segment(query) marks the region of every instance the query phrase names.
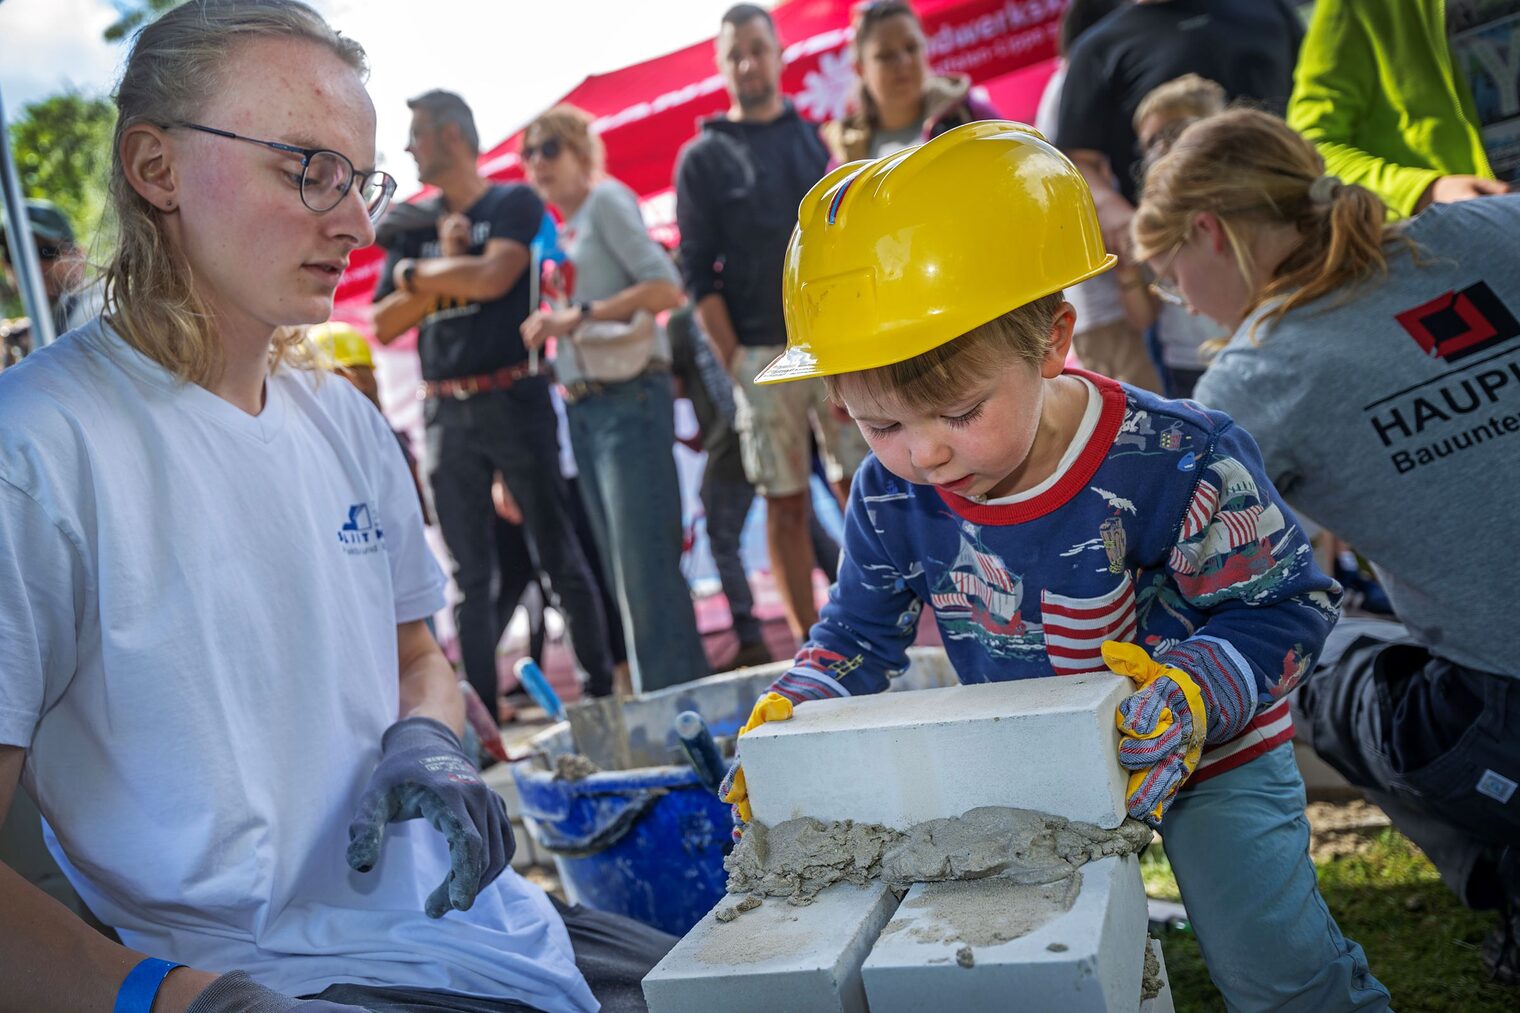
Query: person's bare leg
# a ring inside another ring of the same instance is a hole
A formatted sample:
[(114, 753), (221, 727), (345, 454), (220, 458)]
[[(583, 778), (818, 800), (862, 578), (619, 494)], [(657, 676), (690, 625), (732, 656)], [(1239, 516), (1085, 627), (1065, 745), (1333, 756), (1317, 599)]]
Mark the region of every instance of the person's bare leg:
[(770, 556), (778, 590), (786, 610), (789, 626), (799, 643), (805, 641), (817, 617), (812, 585), (812, 572), (815, 562), (808, 529), (810, 504), (804, 492), (788, 496), (767, 498), (767, 533)]

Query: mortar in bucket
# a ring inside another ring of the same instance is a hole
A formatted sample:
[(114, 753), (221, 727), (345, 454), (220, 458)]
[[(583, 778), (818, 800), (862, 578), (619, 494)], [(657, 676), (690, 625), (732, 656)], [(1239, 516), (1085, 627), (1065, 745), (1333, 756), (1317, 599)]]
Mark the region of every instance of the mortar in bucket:
[[(730, 808), (704, 787), (685, 758), (673, 725), (678, 714), (691, 709), (702, 715), (727, 756), (731, 756), (733, 740), (757, 697), (790, 666), (788, 661), (715, 676), (626, 700), (605, 698), (571, 706), (568, 719), (532, 739), (533, 758), (513, 765), (512, 773), (521, 801), (521, 814), (536, 847), (550, 852), (569, 901), (625, 915), (676, 935), (685, 935), (725, 894), (726, 874), (721, 861), (731, 846)], [(957, 680), (941, 648), (912, 648), (909, 668), (893, 681), (893, 689), (920, 689), (954, 684)], [(602, 769), (578, 779), (555, 778), (556, 760), (578, 753)]]

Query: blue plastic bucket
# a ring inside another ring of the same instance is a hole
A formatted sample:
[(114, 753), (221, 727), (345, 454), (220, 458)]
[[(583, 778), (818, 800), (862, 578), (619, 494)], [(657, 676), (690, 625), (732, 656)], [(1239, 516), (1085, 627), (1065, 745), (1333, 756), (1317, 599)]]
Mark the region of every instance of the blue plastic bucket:
[(521, 799), (521, 815), (534, 822), (535, 844), (553, 853), (569, 899), (600, 910), (622, 914), (681, 937), (725, 895), (726, 875), (721, 861), (731, 846), (731, 809), (703, 787), (690, 767), (668, 766), (596, 773), (582, 780), (564, 781), (527, 763), (517, 763), (512, 771)]

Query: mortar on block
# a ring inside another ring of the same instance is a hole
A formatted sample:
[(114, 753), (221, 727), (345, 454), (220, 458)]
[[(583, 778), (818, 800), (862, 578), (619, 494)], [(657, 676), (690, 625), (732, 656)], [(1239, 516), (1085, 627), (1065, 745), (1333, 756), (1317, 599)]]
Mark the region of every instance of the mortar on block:
[[(731, 893), (644, 980), (652, 1010), (762, 1009), (768, 988), (755, 975), (777, 971), (738, 960), (714, 968), (714, 954), (806, 952), (811, 963), (833, 969), (807, 1001), (787, 1009), (921, 1009), (929, 1001), (959, 1009), (1005, 1008), (1011, 987), (1030, 1010), (1140, 1010), (1147, 937), (1144, 893), (1135, 856), (1152, 837), (1148, 828), (1125, 819), (1126, 774), (1118, 763), (1114, 710), (1131, 689), (1123, 678), (1098, 674), (813, 702), (798, 707), (790, 720), (765, 724), (738, 742), (756, 820), (729, 861)], [(852, 910), (859, 922), (837, 951), (821, 943), (809, 911), (827, 898), (833, 923)], [(881, 888), (892, 911), (884, 920), (874, 894), (834, 899), (835, 891)], [(773, 913), (757, 920), (754, 897)]]

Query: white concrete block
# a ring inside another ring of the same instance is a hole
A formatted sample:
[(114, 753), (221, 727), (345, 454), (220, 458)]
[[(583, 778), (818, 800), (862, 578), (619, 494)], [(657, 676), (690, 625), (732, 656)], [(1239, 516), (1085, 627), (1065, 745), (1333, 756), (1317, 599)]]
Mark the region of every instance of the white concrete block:
[(1161, 945), (1159, 940), (1152, 938), (1148, 940), (1149, 948), (1156, 960), (1158, 967), (1158, 976), (1161, 982), (1161, 989), (1156, 996), (1143, 1001), (1140, 1006), (1139, 1013), (1176, 1013)]
[(777, 1013), (866, 1013), (866, 998), (859, 967), (897, 905), (897, 897), (884, 885), (877, 883), (865, 888), (842, 883), (823, 891), (811, 905), (793, 906), (775, 897), (725, 923), (716, 916), (744, 898), (728, 895), (671, 950), (642, 981), (642, 988), (651, 1013)]
[(901, 830), (928, 819), (955, 817), (980, 806), (1009, 806), (1036, 810), (1113, 829), (1124, 820), (1126, 775), (1118, 763), (1115, 709), (1133, 685), (1109, 673), (972, 685), (810, 702), (797, 707), (791, 720), (768, 723), (739, 739), (739, 749), (755, 818), (770, 825), (798, 817), (878, 823)]
[(1126, 855), (1084, 865), (1072, 906), (1062, 914), (1034, 902), (1033, 887), (1000, 878), (914, 885), (861, 968), (871, 1013), (918, 1013), (925, 1010), (1017, 1009), (1026, 1013), (1138, 1013), (1147, 925), (1145, 899), (1136, 858)]

